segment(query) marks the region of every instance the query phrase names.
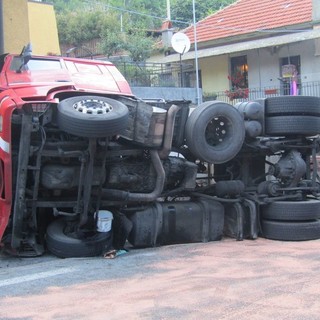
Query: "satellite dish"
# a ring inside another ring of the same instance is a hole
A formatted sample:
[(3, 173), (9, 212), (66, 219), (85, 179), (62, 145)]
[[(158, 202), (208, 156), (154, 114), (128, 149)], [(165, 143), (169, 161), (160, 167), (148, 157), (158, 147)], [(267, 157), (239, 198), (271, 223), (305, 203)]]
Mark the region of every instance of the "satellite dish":
[(190, 40), (186, 34), (180, 32), (173, 34), (171, 41), (172, 48), (178, 53), (183, 54), (189, 51), (190, 49)]

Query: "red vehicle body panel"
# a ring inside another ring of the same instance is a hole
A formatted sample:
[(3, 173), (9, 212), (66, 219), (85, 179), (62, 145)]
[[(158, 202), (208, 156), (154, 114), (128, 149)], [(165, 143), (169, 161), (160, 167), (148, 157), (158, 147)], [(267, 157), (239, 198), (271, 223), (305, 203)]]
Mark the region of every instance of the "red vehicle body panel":
[(41, 57), (33, 56), (28, 63), (26, 68), (18, 72), (20, 59), (18, 55), (7, 55), (4, 60), (0, 75), (0, 191), (0, 241), (8, 224), (12, 203), (12, 170), (11, 147), (11, 117), (13, 112), (16, 108), (20, 108), (27, 102), (52, 102), (57, 103), (56, 94), (63, 92), (71, 96), (76, 93), (92, 93), (104, 95), (114, 95), (133, 96), (129, 84), (113, 64), (109, 62), (92, 60), (56, 57)]

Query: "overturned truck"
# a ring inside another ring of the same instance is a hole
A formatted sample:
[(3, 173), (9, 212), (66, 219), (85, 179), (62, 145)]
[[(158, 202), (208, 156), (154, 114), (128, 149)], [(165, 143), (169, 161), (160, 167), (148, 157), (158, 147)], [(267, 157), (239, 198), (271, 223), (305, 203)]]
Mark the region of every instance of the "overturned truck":
[(36, 256), (48, 251), (60, 257), (97, 256), (112, 249), (119, 250), (126, 246), (147, 247), (169, 244), (219, 240), (224, 236), (231, 236), (238, 240), (261, 237), (278, 240), (307, 240), (320, 238), (320, 188), (317, 158), (320, 148), (320, 99), (316, 97), (298, 96), (282, 96), (240, 103), (234, 106), (218, 101), (206, 102), (194, 108), (186, 101), (140, 100), (133, 95), (128, 84), (115, 66), (108, 62), (70, 58), (32, 56), (29, 46), (19, 55), (0, 55), (0, 233), (1, 245), (6, 251), (18, 256)]

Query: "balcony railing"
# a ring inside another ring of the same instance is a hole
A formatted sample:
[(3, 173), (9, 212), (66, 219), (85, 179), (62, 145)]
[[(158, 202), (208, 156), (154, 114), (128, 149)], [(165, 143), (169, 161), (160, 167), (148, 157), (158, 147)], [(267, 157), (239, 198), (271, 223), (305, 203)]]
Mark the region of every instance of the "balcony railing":
[[(223, 101), (229, 103), (234, 104), (241, 101), (254, 100), (258, 99), (283, 95), (290, 95), (290, 89), (286, 86), (281, 85), (277, 86), (257, 88), (251, 88), (247, 89), (247, 93), (246, 98), (241, 97), (232, 99), (227, 95), (226, 91), (215, 92), (213, 96), (217, 100)], [(304, 82), (299, 85), (298, 95), (311, 96), (315, 96), (320, 97), (320, 81), (315, 81), (311, 82)]]

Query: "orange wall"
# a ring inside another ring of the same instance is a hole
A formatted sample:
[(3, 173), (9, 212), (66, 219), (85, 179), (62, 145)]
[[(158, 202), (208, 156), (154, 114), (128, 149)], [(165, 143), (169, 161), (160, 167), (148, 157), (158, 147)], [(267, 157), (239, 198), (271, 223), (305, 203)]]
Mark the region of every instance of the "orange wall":
[(57, 26), (55, 14), (54, 10), (53, 5), (49, 4), (29, 1), (28, 4), (29, 28), (30, 34), (30, 40), (32, 44), (33, 50), (33, 54), (43, 55), (47, 55), (49, 53), (56, 54), (60, 55), (60, 50), (59, 43)]
[(2, 0), (3, 6), (3, 21), (4, 43), (4, 52), (13, 53), (20, 53), (24, 45), (30, 41), (29, 30), (29, 21), (27, 11), (28, 13), (28, 5), (26, 0)]
[(4, 52), (13, 53), (20, 53), (22, 49), (27, 43), (31, 42), (34, 55), (45, 55), (49, 53), (60, 54), (60, 50), (58, 36), (56, 20), (53, 5), (34, 1), (20, 0), (2, 0), (3, 6), (3, 20), (4, 42)]

